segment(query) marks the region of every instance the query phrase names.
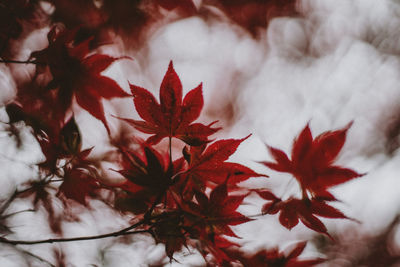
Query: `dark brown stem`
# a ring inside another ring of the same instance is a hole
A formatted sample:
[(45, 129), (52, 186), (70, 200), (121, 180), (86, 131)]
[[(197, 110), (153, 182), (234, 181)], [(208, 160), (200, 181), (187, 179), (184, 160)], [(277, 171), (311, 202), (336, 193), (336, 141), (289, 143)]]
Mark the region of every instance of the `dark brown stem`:
[(30, 241), (20, 240), (10, 240), (3, 237), (0, 237), (0, 243), (5, 243), (15, 245), (32, 245), (48, 243), (52, 243), (71, 242), (78, 241), (93, 240), (106, 238), (111, 237), (115, 237), (129, 235), (143, 233), (147, 233), (150, 231), (148, 230), (143, 230), (131, 231), (127, 230), (129, 231), (121, 231), (100, 235), (89, 236), (70, 238), (57, 238), (53, 239), (37, 240)]
[(4, 237), (0, 237), (0, 243), (3, 243), (15, 245), (31, 245), (49, 243), (54, 243), (69, 242), (80, 241), (100, 239), (111, 237), (115, 237), (135, 234), (144, 233), (148, 233), (150, 230), (145, 230), (129, 231), (135, 228), (146, 223), (149, 219), (143, 219), (135, 224), (118, 231), (100, 235), (87, 236), (70, 238), (57, 238), (53, 239), (35, 240), (31, 241), (19, 240), (10, 240)]
[(169, 136), (169, 168), (172, 164), (172, 138), (173, 137)]
[(6, 60), (0, 59), (0, 63), (7, 63), (22, 64), (34, 64), (36, 65), (43, 64), (45, 63), (40, 63), (35, 61), (31, 61), (27, 60), (28, 61), (12, 60)]

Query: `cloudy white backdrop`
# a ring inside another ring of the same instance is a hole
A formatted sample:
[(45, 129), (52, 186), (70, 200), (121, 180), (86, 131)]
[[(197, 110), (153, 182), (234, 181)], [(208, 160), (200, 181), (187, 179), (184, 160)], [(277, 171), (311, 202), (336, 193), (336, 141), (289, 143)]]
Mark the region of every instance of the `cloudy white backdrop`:
[[(352, 168), (368, 175), (335, 188), (333, 193), (343, 202), (336, 205), (350, 217), (358, 219), (362, 224), (344, 220), (324, 220), (330, 232), (341, 234), (354, 227), (368, 234), (380, 232), (400, 211), (400, 131), (396, 132), (400, 119), (400, 2), (392, 0), (303, 0), (298, 3), (299, 16), (272, 19), (267, 29), (261, 30), (259, 39), (252, 38), (247, 32), (223, 18), (206, 21), (197, 16), (160, 26), (150, 35), (147, 43), (136, 50), (117, 45), (105, 47), (104, 52), (133, 56), (134, 60), (115, 63), (106, 73), (128, 90), (127, 81), (146, 88), (157, 95), (160, 83), (171, 59), (186, 92), (203, 82), (205, 105), (201, 119), (205, 121), (220, 120), (219, 125), (224, 127), (217, 138), (244, 137), (250, 133), (254, 134), (241, 145), (232, 160), (247, 164), (257, 171), (269, 174), (270, 179), (259, 178), (251, 179), (247, 185), (272, 188), (277, 195), (286, 197), (296, 193), (296, 183), (287, 175), (270, 171), (255, 162), (270, 159), (264, 143), (289, 151), (293, 140), (309, 121), (314, 136), (328, 130), (338, 129), (353, 121), (347, 140), (338, 161), (341, 165)], [(164, 245), (154, 245), (149, 237), (137, 237), (133, 244), (112, 244), (112, 240), (90, 241), (72, 244), (62, 244), (71, 262), (80, 262), (75, 266), (89, 266), (104, 259), (111, 266), (148, 266), (163, 258)], [(277, 216), (266, 216), (236, 228), (243, 248), (253, 252), (256, 248), (279, 246), (283, 248), (299, 240), (310, 240), (316, 234), (300, 225), (289, 231), (279, 225)], [(13, 191), (13, 186), (30, 177), (32, 171), (25, 163), (38, 161), (41, 156), (37, 146), (26, 130), (27, 141), (22, 151), (13, 150), (12, 141), (5, 133), (0, 139), (1, 152), (5, 156), (0, 158), (2, 173), (0, 191), (4, 195)], [(66, 234), (71, 236), (97, 234), (118, 229), (126, 222), (121, 220), (115, 222), (116, 216), (102, 208), (101, 203), (94, 203), (95, 211), (83, 213), (83, 220), (78, 224), (66, 224)], [(18, 238), (29, 239), (45, 238), (48, 231), (40, 216), (24, 214), (13, 219)], [(84, 134), (84, 146), (88, 147), (101, 143), (106, 134), (100, 123), (83, 112), (78, 112), (78, 123)], [(8, 68), (1, 65), (0, 79), (3, 103), (12, 98), (14, 85), (10, 72), (14, 75), (19, 66)], [(46, 28), (32, 34), (21, 54), (21, 58), (46, 45)], [(199, 255), (184, 251), (171, 266), (200, 266), (204, 263)], [(119, 108), (110, 106), (109, 112), (134, 117), (132, 102), (123, 100), (115, 100)], [(258, 214), (261, 203), (251, 196), (240, 209), (245, 215)], [(1, 266), (24, 266), (4, 248), (1, 253)], [(50, 245), (38, 245), (29, 249), (51, 259)], [(321, 256), (310, 242), (304, 256)], [(346, 261), (330, 262), (327, 266), (348, 266)], [(106, 148), (96, 147), (97, 154)], [(98, 253), (105, 250), (103, 257)]]

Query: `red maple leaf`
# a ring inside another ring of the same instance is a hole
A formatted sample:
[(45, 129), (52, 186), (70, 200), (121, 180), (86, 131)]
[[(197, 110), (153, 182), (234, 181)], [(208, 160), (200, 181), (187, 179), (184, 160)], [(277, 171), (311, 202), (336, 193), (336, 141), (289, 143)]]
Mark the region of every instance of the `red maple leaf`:
[(231, 246), (235, 246), (236, 244), (224, 238), (223, 236), (238, 237), (233, 231), (230, 226), (238, 225), (252, 220), (236, 210), (242, 203), (246, 195), (241, 195), (229, 196), (226, 182), (212, 190), (209, 197), (204, 193), (196, 190), (194, 195), (196, 202), (192, 201), (183, 203), (182, 208), (185, 214), (187, 228), (191, 238), (199, 241), (201, 245), (200, 251), (204, 256), (210, 252), (218, 262), (229, 259), (222, 249)]
[(250, 221), (251, 219), (236, 211), (239, 206), (247, 195), (232, 196), (228, 196), (227, 184), (223, 183), (212, 190), (209, 197), (204, 193), (199, 191), (195, 191), (195, 198), (197, 203), (191, 202), (186, 203), (187, 212), (193, 217), (193, 227), (197, 229), (199, 235), (199, 239), (207, 240), (213, 242), (216, 236), (225, 235), (233, 237), (237, 237), (230, 227), (231, 226), (241, 224)]
[(334, 197), (327, 191), (330, 187), (338, 185), (363, 175), (356, 172), (350, 169), (334, 165), (333, 164), (344, 144), (346, 139), (346, 134), (351, 124), (339, 130), (325, 132), (314, 138), (313, 138), (308, 124), (294, 142), (291, 153), (291, 159), (281, 150), (268, 146), (270, 152), (275, 160), (275, 162), (261, 162), (266, 166), (276, 171), (291, 173), (298, 181), (303, 191), (304, 197), (308, 191), (314, 197), (324, 197), (334, 201)]
[[(286, 253), (280, 251), (276, 248), (270, 249), (266, 249), (259, 251), (254, 254), (250, 255), (246, 255), (241, 252), (237, 250), (228, 250), (227, 253), (231, 258), (232, 260), (236, 260), (245, 266), (253, 266), (276, 267), (310, 267), (321, 263), (326, 260), (321, 258), (311, 259), (300, 259), (298, 258), (304, 250), (306, 246), (307, 242), (299, 242), (290, 252)], [(230, 263), (226, 262), (224, 266), (232, 266)]]
[(276, 214), (280, 212), (279, 219), (280, 223), (289, 230), (296, 226), (300, 221), (307, 227), (317, 232), (325, 234), (330, 237), (324, 224), (316, 216), (327, 218), (349, 219), (341, 211), (327, 204), (325, 199), (311, 199), (306, 198), (302, 199), (290, 198), (284, 201), (277, 197), (271, 192), (267, 190), (253, 190), (259, 194), (259, 196), (268, 201), (261, 209), (263, 214)]
[(151, 225), (151, 227), (153, 230), (153, 235), (157, 243), (161, 242), (161, 243), (165, 244), (165, 250), (168, 257), (172, 260), (173, 258), (173, 254), (178, 251), (181, 250), (182, 246), (186, 246), (186, 242), (188, 238), (188, 231), (184, 228), (186, 228), (183, 214), (177, 210), (173, 212), (165, 212), (157, 216), (157, 217)]
[(147, 145), (143, 144), (140, 151), (130, 151), (126, 149), (122, 150), (124, 157), (123, 165), (124, 169), (117, 171), (127, 179), (127, 180), (121, 184), (115, 186), (125, 190), (127, 194), (122, 199), (118, 199), (118, 206), (123, 207), (123, 210), (127, 210), (136, 213), (141, 213), (146, 211), (147, 207), (151, 206), (161, 196), (164, 204), (170, 207), (175, 207), (175, 200), (171, 197), (169, 188), (179, 180), (178, 174), (183, 167), (182, 163), (184, 163), (183, 159), (178, 159), (171, 163), (167, 163), (169, 159), (158, 152), (154, 149)]
[(160, 87), (160, 105), (155, 98), (148, 90), (134, 85), (130, 85), (131, 90), (134, 97), (134, 104), (139, 115), (144, 121), (128, 119), (123, 119), (142, 132), (153, 135), (146, 140), (150, 144), (156, 144), (166, 137), (170, 138), (175, 137), (190, 145), (200, 145), (209, 142), (208, 137), (221, 128), (211, 128), (212, 123), (206, 126), (200, 123), (191, 123), (199, 117), (203, 105), (202, 84), (192, 90), (182, 99), (182, 87), (181, 82), (173, 67), (173, 63), (171, 61)]
[(93, 193), (101, 187), (97, 179), (90, 175), (86, 170), (78, 168), (73, 168), (69, 169), (66, 169), (63, 177), (63, 181), (59, 188), (58, 195), (62, 194), (64, 196), (69, 199), (72, 199), (85, 206), (87, 197), (93, 195)]
[(191, 14), (195, 14), (197, 10), (197, 9), (192, 0), (155, 0), (156, 4), (170, 11), (174, 9), (178, 8), (185, 13), (189, 15)]
[(62, 168), (59, 168), (58, 163), (60, 159), (68, 159), (69, 163), (78, 164), (83, 166), (87, 163), (86, 158), (92, 149), (88, 149), (81, 151), (81, 137), (79, 129), (73, 116), (60, 128), (53, 125), (53, 127), (47, 130), (39, 128), (40, 132), (36, 133), (36, 137), (46, 160), (39, 165), (41, 169), (53, 174), (59, 173)]
[[(30, 57), (40, 66), (48, 66), (53, 79), (48, 86), (50, 88), (58, 88), (60, 91), (57, 103), (66, 110), (70, 107), (73, 95), (81, 107), (103, 123), (109, 134), (110, 130), (105, 117), (103, 105), (101, 99), (110, 99), (116, 97), (125, 97), (129, 96), (115, 81), (101, 74), (106, 68), (119, 58), (98, 54), (88, 55), (90, 51), (89, 46), (90, 38), (76, 45), (74, 40), (77, 30), (66, 30), (60, 31), (54, 26), (48, 34), (48, 39), (49, 43), (48, 47), (40, 51), (33, 52)], [(44, 71), (42, 67), (36, 69), (39, 73)]]
[(29, 83), (24, 83), (18, 86), (17, 98), (11, 103), (6, 106), (6, 110), (9, 117), (9, 122), (14, 123), (19, 121), (23, 121), (33, 129), (35, 135), (40, 135), (44, 132), (49, 136), (57, 136), (64, 123), (65, 111), (59, 103), (58, 99), (59, 99), (57, 92), (48, 90), (34, 82), (27, 82)]
[(257, 36), (260, 27), (266, 28), (270, 19), (275, 17), (284, 16), (291, 16), (297, 14), (296, 7), (296, 0), (206, 0), (205, 3), (219, 7), (229, 18), (250, 32), (253, 36)]
[(250, 136), (240, 139), (233, 139), (219, 140), (213, 143), (206, 148), (206, 145), (191, 147), (188, 150), (185, 146), (184, 153), (185, 157), (189, 164), (189, 168), (185, 175), (184, 175), (187, 180), (188, 185), (187, 190), (192, 191), (194, 187), (198, 190), (203, 190), (205, 185), (209, 184), (210, 182), (214, 184), (220, 184), (224, 182), (229, 175), (228, 184), (233, 185), (246, 180), (252, 177), (256, 177), (260, 176), (269, 177), (255, 172), (247, 167), (238, 163), (225, 162), (237, 149), (240, 144)]

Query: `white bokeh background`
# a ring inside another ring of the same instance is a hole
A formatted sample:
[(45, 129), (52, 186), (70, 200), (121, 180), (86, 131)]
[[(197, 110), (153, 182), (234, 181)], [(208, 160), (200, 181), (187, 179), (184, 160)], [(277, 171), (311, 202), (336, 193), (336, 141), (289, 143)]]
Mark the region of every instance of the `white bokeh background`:
[[(309, 121), (314, 136), (328, 130), (338, 129), (353, 121), (346, 143), (337, 163), (367, 175), (335, 188), (333, 192), (342, 202), (335, 205), (351, 217), (359, 220), (361, 224), (344, 220), (323, 220), (330, 231), (339, 235), (351, 229), (370, 234), (379, 233), (399, 214), (400, 200), (400, 111), (400, 1), (390, 0), (303, 0), (298, 3), (299, 16), (276, 18), (270, 21), (268, 28), (261, 30), (259, 39), (255, 39), (240, 27), (229, 22), (226, 18), (206, 20), (200, 17), (191, 17), (162, 25), (152, 32), (145, 44), (135, 49), (113, 44), (103, 48), (103, 52), (128, 55), (135, 59), (115, 63), (105, 72), (128, 91), (128, 82), (147, 88), (157, 96), (160, 83), (171, 59), (186, 92), (203, 82), (205, 105), (200, 119), (205, 122), (216, 120), (225, 129), (217, 134), (217, 138), (237, 138), (252, 134), (240, 147), (231, 160), (243, 163), (258, 171), (269, 175), (270, 179), (254, 178), (247, 182), (246, 186), (271, 188), (279, 196), (288, 196), (297, 190), (289, 175), (272, 172), (255, 161), (272, 159), (265, 148), (265, 143), (289, 152), (294, 138)], [(164, 245), (154, 245), (150, 237), (134, 237), (135, 242), (123, 244), (106, 240), (57, 245), (39, 245), (28, 249), (49, 260), (53, 257), (51, 247), (59, 247), (64, 249), (71, 266), (88, 266), (101, 263), (105, 266), (149, 266), (163, 259)], [(299, 240), (312, 240), (316, 234), (300, 224), (290, 231), (280, 226), (277, 216), (265, 216), (235, 228), (244, 249), (250, 251), (263, 247), (288, 246)], [(11, 193), (16, 185), (29, 178), (32, 170), (29, 165), (41, 159), (40, 151), (27, 130), (23, 150), (14, 150), (12, 138), (5, 134), (0, 137), (2, 177), (0, 191), (3, 196)], [(65, 233), (71, 236), (98, 234), (119, 229), (127, 223), (95, 200), (90, 211), (80, 210), (81, 223), (65, 223)], [(41, 212), (12, 217), (16, 239), (42, 239), (50, 233), (43, 221)], [(77, 120), (83, 134), (85, 147), (97, 146), (94, 152), (100, 154), (108, 148), (97, 145), (106, 141), (106, 133), (101, 124), (77, 108)], [(7, 103), (15, 93), (14, 76), (29, 78), (29, 71), (20, 71), (24, 66), (0, 66), (1, 102)], [(107, 104), (109, 114), (137, 117), (130, 100), (113, 100), (111, 105)], [(41, 44), (45, 46), (46, 28), (33, 33), (26, 41), (20, 57), (27, 56)], [(203, 266), (203, 259), (198, 255), (184, 250), (170, 266)], [(4, 248), (1, 253), (1, 266), (43, 266), (41, 261), (21, 262)], [(258, 214), (262, 201), (251, 195), (240, 209), (246, 215)], [(311, 241), (303, 255), (313, 257), (321, 256)], [(346, 261), (333, 261), (324, 266), (352, 266)], [(14, 209), (29, 208), (28, 204), (20, 202)], [(399, 241), (399, 233), (393, 236)]]

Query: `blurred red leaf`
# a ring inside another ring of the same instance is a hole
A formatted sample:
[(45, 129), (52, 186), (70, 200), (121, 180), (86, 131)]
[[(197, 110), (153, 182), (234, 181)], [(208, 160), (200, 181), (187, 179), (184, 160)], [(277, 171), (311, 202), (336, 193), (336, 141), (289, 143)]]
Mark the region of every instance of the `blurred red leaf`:
[[(48, 47), (40, 51), (36, 51), (31, 54), (31, 58), (40, 66), (48, 66), (53, 79), (49, 84), (50, 89), (57, 87), (60, 91), (57, 105), (58, 104), (66, 111), (70, 106), (74, 95), (78, 104), (92, 115), (103, 123), (109, 134), (110, 130), (105, 117), (102, 99), (110, 99), (116, 97), (125, 97), (129, 96), (115, 81), (101, 74), (105, 69), (115, 61), (122, 58), (117, 58), (106, 55), (94, 54), (88, 56), (90, 50), (89, 46), (90, 38), (77, 44), (75, 42), (75, 37), (78, 30), (61, 30), (54, 26), (48, 34), (48, 39), (49, 43)], [(42, 67), (38, 67), (36, 72), (40, 73), (44, 71)]]
[[(238, 250), (232, 249), (227, 251), (227, 254), (231, 257), (232, 261), (235, 260), (239, 262), (245, 266), (254, 266), (277, 267), (310, 267), (321, 263), (326, 260), (321, 258), (311, 259), (300, 259), (298, 258), (305, 248), (306, 246), (306, 242), (300, 242), (289, 252), (287, 253), (280, 251), (277, 248), (260, 250), (254, 254), (247, 255), (242, 252)], [(229, 263), (227, 263), (223, 266), (234, 266)]]
[(178, 8), (185, 12), (183, 13), (190, 14), (195, 14), (197, 10), (192, 0), (155, 0), (156, 3), (160, 6), (170, 11), (177, 8)]
[(257, 36), (259, 28), (266, 28), (270, 19), (275, 17), (286, 16), (292, 16), (297, 14), (296, 7), (296, 0), (208, 0), (204, 3), (219, 7), (229, 18), (250, 32), (253, 36)]
[(81, 169), (73, 169), (67, 169), (63, 178), (63, 181), (59, 188), (58, 194), (61, 194), (67, 198), (72, 199), (78, 202), (83, 205), (86, 205), (86, 197), (93, 195), (93, 193), (101, 187), (97, 179), (96, 179)]

